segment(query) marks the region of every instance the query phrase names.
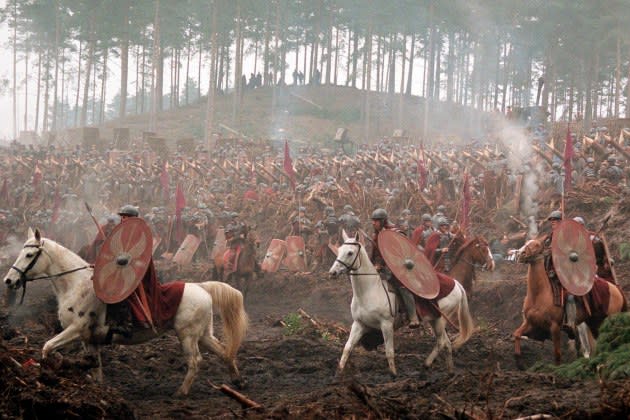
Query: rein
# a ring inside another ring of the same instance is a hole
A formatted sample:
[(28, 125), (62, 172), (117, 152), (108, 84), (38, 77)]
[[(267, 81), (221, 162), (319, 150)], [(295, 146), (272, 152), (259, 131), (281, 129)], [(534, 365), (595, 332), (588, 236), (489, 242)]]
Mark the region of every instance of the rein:
[[(338, 262), (347, 269), (348, 276), (356, 276), (379, 275), (378, 272), (374, 273), (351, 273), (361, 268), (360, 262), (358, 268), (353, 268), (354, 265), (359, 257), (362, 245), (360, 243), (350, 242), (344, 242), (343, 245), (355, 245), (359, 248), (355, 257), (351, 264), (347, 264), (337, 258), (335, 261)], [(381, 284), (387, 298), (391, 317), (395, 319), (395, 316), (391, 302), (390, 298), (389, 293), (386, 288), (383, 280), (381, 278)]]
[(29, 263), (24, 270), (22, 270), (14, 265), (10, 267), (20, 274), (19, 282), (21, 283), (22, 291), (22, 295), (20, 301), (20, 305), (23, 304), (27, 283), (35, 280), (55, 278), (93, 267), (93, 265), (88, 265), (57, 273), (51, 275), (29, 278), (27, 278), (27, 272), (33, 268), (44, 250), (43, 248), (44, 242), (42, 241), (41, 245), (25, 245), (24, 248), (37, 248), (37, 252), (33, 259)]

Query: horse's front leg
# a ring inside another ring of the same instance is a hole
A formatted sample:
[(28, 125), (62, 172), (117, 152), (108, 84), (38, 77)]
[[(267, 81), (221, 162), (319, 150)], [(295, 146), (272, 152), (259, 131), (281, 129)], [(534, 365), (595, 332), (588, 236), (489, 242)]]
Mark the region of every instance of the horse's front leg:
[(52, 351), (80, 338), (81, 338), (81, 332), (82, 328), (76, 324), (71, 324), (63, 331), (46, 342), (42, 350), (42, 356), (45, 360)]
[(515, 349), (514, 354), (516, 364), (518, 369), (523, 371), (524, 367), (522, 362), (521, 351), (521, 338), (525, 331), (528, 327), (528, 323), (525, 319), (522, 324), (513, 332)]
[(554, 361), (556, 365), (561, 364), (561, 351), (562, 353), (561, 347), (562, 343), (561, 334), (561, 330), (560, 325), (555, 322), (551, 324), (550, 329), (551, 337), (553, 345), (554, 353)]
[(338, 366), (338, 375), (342, 373), (344, 369), (350, 354), (353, 349), (365, 332), (365, 328), (362, 324), (355, 320), (352, 325), (349, 337), (344, 347), (343, 353)]
[(393, 319), (390, 321), (383, 321), (381, 324), (381, 330), (384, 338), (385, 350), (386, 356), (391, 373), (395, 376), (397, 375), (395, 364), (394, 338)]

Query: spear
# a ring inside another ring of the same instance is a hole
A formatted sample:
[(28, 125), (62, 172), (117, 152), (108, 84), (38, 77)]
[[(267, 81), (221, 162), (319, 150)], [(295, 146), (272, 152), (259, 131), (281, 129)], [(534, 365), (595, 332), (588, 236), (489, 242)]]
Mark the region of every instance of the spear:
[(98, 222), (97, 221), (92, 212), (92, 210), (88, 203), (85, 200), (84, 202), (85, 206), (94, 223), (96, 224), (97, 228), (103, 239), (106, 239), (106, 236), (102, 228)]

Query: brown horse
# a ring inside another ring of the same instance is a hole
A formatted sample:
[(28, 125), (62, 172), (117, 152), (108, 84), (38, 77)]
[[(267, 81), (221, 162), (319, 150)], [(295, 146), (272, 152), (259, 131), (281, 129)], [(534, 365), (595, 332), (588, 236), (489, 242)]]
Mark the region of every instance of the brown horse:
[(448, 273), (449, 277), (457, 279), (463, 286), (470, 300), (472, 295), (473, 283), (475, 276), (475, 268), (485, 268), (491, 271), (495, 269), (495, 263), (493, 258), (487, 241), (482, 236), (476, 236), (465, 241), (457, 250), (453, 259), (451, 270)]
[[(550, 338), (553, 343), (555, 364), (559, 364), (561, 360), (561, 332), (563, 325), (564, 312), (563, 307), (555, 305), (550, 281), (544, 266), (543, 243), (540, 239), (529, 240), (518, 252), (518, 262), (529, 264), (527, 278), (527, 291), (522, 310), (524, 322), (514, 331), (515, 343), (515, 356), (518, 368), (522, 368), (521, 351), (521, 337), (525, 335), (530, 338), (541, 341)], [(575, 325), (585, 322), (595, 337), (597, 337), (599, 326), (607, 316), (627, 310), (626, 299), (619, 287), (606, 281), (610, 298), (605, 314), (595, 314), (589, 315), (582, 304), (578, 304)]]
[(248, 282), (253, 278), (253, 273), (257, 271), (256, 249), (258, 248), (260, 242), (258, 236), (254, 231), (250, 230), (241, 248), (236, 267), (232, 273), (225, 273), (225, 268), (224, 253), (219, 253), (215, 256), (214, 261), (213, 278), (225, 281), (231, 283), (245, 295)]

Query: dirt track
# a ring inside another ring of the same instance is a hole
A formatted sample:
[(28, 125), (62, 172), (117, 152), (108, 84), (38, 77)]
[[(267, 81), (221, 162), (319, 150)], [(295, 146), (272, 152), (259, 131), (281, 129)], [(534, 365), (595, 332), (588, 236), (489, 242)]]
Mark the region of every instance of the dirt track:
[[(336, 378), (335, 371), (346, 336), (336, 339), (334, 334), (323, 334), (304, 321), (305, 328), (290, 335), (278, 321), (301, 308), (325, 325), (350, 325), (350, 285), (345, 279), (331, 280), (323, 275), (292, 275), (281, 273), (252, 283), (246, 298), (246, 306), (252, 323), (248, 337), (239, 354), (241, 370), (249, 385), (242, 392), (263, 406), (263, 411), (244, 411), (238, 403), (211, 387), (209, 381), (220, 384), (228, 380), (227, 370), (213, 358), (205, 358), (200, 373), (187, 399), (172, 399), (172, 395), (182, 381), (185, 369), (177, 339), (172, 335), (166, 335), (150, 343), (133, 347), (108, 347), (103, 352), (105, 385), (97, 385), (87, 375), (87, 367), (78, 345), (63, 350), (64, 362), (44, 363), (42, 367), (18, 368), (22, 383), (37, 385), (25, 388), (4, 373), (2, 416), (58, 413), (70, 418), (128, 417), (199, 418), (231, 417), (246, 414), (253, 417), (275, 416), (297, 418), (359, 416), (398, 417), (500, 417), (511, 418), (542, 413), (563, 417), (583, 418), (591, 416), (621, 414), (617, 409), (603, 404), (610, 394), (596, 382), (573, 382), (544, 374), (517, 371), (513, 359), (511, 333), (518, 325), (524, 291), (525, 266), (505, 266), (496, 273), (482, 273), (471, 307), (479, 330), (455, 356), (455, 373), (447, 374), (443, 358), (438, 358), (432, 370), (426, 370), (421, 364), (435, 342), (427, 329), (413, 332), (402, 328), (396, 336), (397, 379), (390, 376), (383, 351), (369, 352), (359, 348), (352, 354), (345, 376)], [(9, 355), (21, 363), (31, 357), (37, 360), (43, 343), (52, 336), (55, 325), (55, 303), (48, 285), (43, 283), (29, 287), (24, 306), (4, 313), (0, 323), (7, 348), (3, 348), (0, 355), (5, 362)], [(526, 341), (523, 348), (529, 366), (539, 360), (551, 361), (551, 344)], [(27, 345), (21, 333), (28, 337)]]

